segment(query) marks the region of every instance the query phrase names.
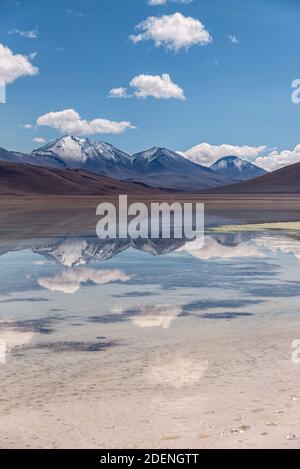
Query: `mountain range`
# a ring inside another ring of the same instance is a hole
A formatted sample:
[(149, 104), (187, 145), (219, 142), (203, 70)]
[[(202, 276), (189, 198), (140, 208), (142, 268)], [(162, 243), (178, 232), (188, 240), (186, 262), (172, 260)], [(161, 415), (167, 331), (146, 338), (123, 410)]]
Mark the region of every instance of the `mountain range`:
[(217, 192), (239, 194), (255, 193), (260, 194), (268, 193), (271, 194), (281, 193), (280, 194), (300, 194), (300, 163), (295, 163), (272, 172), (257, 178), (241, 182), (221, 188), (217, 188), (212, 191)]
[(221, 186), (228, 185), (234, 182), (256, 177), (267, 172), (249, 162), (233, 156), (228, 156), (219, 160), (209, 168), (195, 163), (175, 152), (166, 148), (155, 147), (131, 156), (108, 143), (94, 141), (73, 136), (63, 136), (28, 154), (10, 151), (0, 148), (0, 161), (8, 163), (23, 164), (59, 170), (80, 170), (97, 174), (114, 180), (138, 183), (160, 189), (195, 192)]

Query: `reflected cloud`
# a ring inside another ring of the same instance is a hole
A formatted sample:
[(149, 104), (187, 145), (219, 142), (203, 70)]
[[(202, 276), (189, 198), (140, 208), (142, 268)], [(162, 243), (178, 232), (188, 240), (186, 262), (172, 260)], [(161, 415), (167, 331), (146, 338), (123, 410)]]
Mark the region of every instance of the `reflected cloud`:
[(200, 238), (193, 241), (181, 239), (111, 239), (101, 240), (95, 236), (61, 237), (44, 238), (2, 243), (0, 247), (0, 256), (9, 252), (31, 249), (34, 253), (39, 254), (43, 258), (34, 260), (34, 265), (42, 267), (47, 259), (69, 268), (87, 265), (92, 262), (104, 262), (129, 249), (133, 249), (156, 256), (162, 256), (174, 252), (185, 252), (200, 260), (247, 258), (263, 258), (266, 254), (265, 250), (275, 253), (280, 252), (294, 254), (300, 261), (300, 240), (294, 237), (292, 232), (258, 232), (216, 233), (208, 233), (205, 237), (204, 247)]
[(105, 324), (110, 323), (121, 322), (131, 320), (134, 325), (141, 328), (148, 328), (159, 327), (163, 329), (168, 329), (173, 321), (183, 313), (183, 307), (180, 305), (146, 305), (133, 308), (128, 308), (121, 306), (117, 306), (111, 309), (110, 313), (99, 316), (92, 316), (88, 318), (89, 322)]
[(284, 254), (293, 254), (300, 261), (300, 239), (294, 239), (290, 237), (286, 236), (261, 236), (255, 240), (257, 247), (264, 248), (275, 254), (280, 252)]
[(257, 246), (251, 241), (243, 242), (239, 244), (235, 245), (224, 245), (221, 241), (216, 239), (212, 236), (205, 236), (204, 245), (202, 244), (201, 240), (196, 239), (195, 241), (186, 244), (181, 248), (177, 251), (184, 251), (196, 258), (201, 260), (220, 259), (249, 258), (253, 257), (258, 258), (264, 257), (264, 253), (261, 252), (258, 246)]
[(53, 277), (40, 277), (37, 281), (40, 286), (51, 291), (62, 292), (68, 294), (74, 294), (80, 289), (82, 284), (90, 282), (99, 285), (118, 281), (123, 282), (130, 280), (130, 276), (120, 270), (98, 270), (87, 268), (73, 268), (57, 275)]
[(154, 306), (148, 306), (137, 309), (136, 311), (138, 315), (132, 317), (133, 324), (141, 328), (147, 328), (160, 327), (163, 329), (167, 329), (171, 326), (172, 321), (182, 314), (183, 310), (181, 306), (167, 305), (158, 305)]

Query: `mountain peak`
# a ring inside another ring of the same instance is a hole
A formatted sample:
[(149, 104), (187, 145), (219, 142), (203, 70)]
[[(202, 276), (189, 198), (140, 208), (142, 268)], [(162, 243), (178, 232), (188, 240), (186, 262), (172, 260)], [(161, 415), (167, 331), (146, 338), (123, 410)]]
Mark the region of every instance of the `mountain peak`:
[(181, 156), (175, 152), (165, 147), (153, 147), (149, 149), (135, 154), (134, 154), (132, 158), (133, 163), (143, 163), (144, 165), (148, 165), (157, 160), (163, 159), (174, 160), (178, 160), (176, 161), (183, 160)]
[(257, 177), (262, 175), (266, 173), (266, 171), (252, 163), (239, 157), (232, 155), (218, 159), (212, 166), (211, 164), (211, 169), (215, 171), (218, 174), (226, 176), (232, 179), (241, 180), (245, 180)]
[(230, 155), (228, 156), (222, 157), (217, 160), (214, 164), (216, 164), (222, 161), (235, 161), (239, 160), (242, 161), (246, 161), (244, 160), (243, 160), (239, 157), (234, 155)]

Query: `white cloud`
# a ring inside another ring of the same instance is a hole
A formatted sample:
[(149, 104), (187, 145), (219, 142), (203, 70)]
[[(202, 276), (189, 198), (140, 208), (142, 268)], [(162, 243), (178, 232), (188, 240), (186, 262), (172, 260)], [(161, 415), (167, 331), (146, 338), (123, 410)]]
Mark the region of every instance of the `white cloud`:
[(255, 163), (265, 169), (271, 171), (273, 171), (292, 164), (300, 162), (300, 143), (292, 150), (284, 150), (280, 152), (276, 151), (273, 151), (269, 154), (265, 156), (261, 156), (256, 159)]
[(120, 270), (98, 270), (87, 268), (74, 268), (66, 271), (53, 277), (42, 277), (37, 280), (39, 285), (51, 291), (56, 291), (68, 294), (75, 294), (80, 288), (82, 283), (91, 282), (98, 285), (105, 284), (117, 281), (125, 282), (131, 279), (127, 274)]
[(36, 57), (37, 56), (37, 52), (35, 51), (31, 53), (28, 55), (28, 56), (30, 60), (34, 60)]
[(157, 99), (169, 99), (173, 98), (175, 99), (184, 100), (185, 98), (183, 89), (176, 84), (171, 81), (170, 75), (165, 73), (160, 76), (158, 75), (154, 76), (150, 75), (141, 75), (134, 77), (130, 83), (130, 86), (138, 89), (134, 93), (135, 96), (140, 98), (153, 97)]
[(128, 94), (127, 88), (123, 87), (111, 89), (108, 96), (110, 98), (130, 98), (134, 97), (141, 98), (153, 97), (157, 99), (174, 99), (185, 100), (184, 91), (176, 84), (172, 82), (170, 75), (165, 73), (161, 75), (150, 75), (142, 74), (133, 78), (130, 83), (130, 87), (136, 89), (132, 94)]
[(158, 6), (167, 4), (169, 2), (177, 3), (182, 4), (187, 4), (192, 2), (194, 0), (148, 0), (148, 5), (153, 6)]
[(39, 74), (39, 69), (33, 66), (25, 55), (18, 54), (14, 54), (10, 49), (2, 44), (0, 44), (0, 80), (4, 81), (4, 83), (8, 84), (13, 82), (17, 79), (23, 76), (31, 76)]
[(42, 144), (46, 143), (46, 140), (44, 138), (40, 137), (37, 137), (33, 139), (33, 142), (37, 144)]
[(120, 88), (114, 88), (109, 91), (108, 97), (111, 98), (125, 98), (129, 97), (127, 93), (127, 88), (123, 87), (118, 87)]
[(193, 147), (185, 152), (178, 152), (183, 156), (195, 163), (200, 164), (205, 166), (209, 166), (213, 163), (220, 158), (228, 156), (235, 156), (240, 157), (246, 159), (252, 159), (259, 156), (262, 152), (266, 150), (266, 146), (260, 146), (256, 147), (248, 146), (237, 146), (226, 144), (217, 145), (213, 145), (206, 143), (202, 143), (198, 145)]
[(181, 13), (177, 12), (171, 15), (166, 15), (158, 17), (149, 17), (143, 22), (136, 26), (137, 31), (141, 31), (137, 34), (129, 37), (135, 44), (145, 40), (153, 40), (156, 47), (164, 46), (168, 51), (169, 49), (176, 52), (183, 48), (188, 49), (194, 45), (205, 45), (211, 43), (212, 39), (205, 27), (199, 20), (191, 17), (184, 17)]
[(231, 35), (230, 33), (229, 38), (230, 42), (234, 44), (238, 44), (240, 42), (236, 35)]
[(23, 31), (25, 30), (20, 30), (16, 28), (11, 29), (13, 30), (8, 31), (8, 34), (15, 34), (20, 36), (21, 37), (29, 39), (35, 39), (38, 37), (39, 33), (38, 29), (36, 28), (31, 30)]
[(30, 130), (36, 129), (34, 128), (36, 127), (32, 125), (27, 123), (28, 124), (21, 124), (20, 126), (25, 129)]
[(168, 0), (148, 0), (148, 4), (151, 6), (155, 6), (164, 5), (166, 4)]
[(253, 163), (268, 171), (272, 171), (300, 162), (300, 143), (293, 149), (280, 151), (274, 150), (267, 154), (266, 153), (267, 147), (262, 145), (257, 147), (244, 145), (245, 146), (236, 146), (227, 144), (215, 145), (211, 145), (207, 143), (202, 143), (184, 152), (177, 152), (186, 158), (198, 164), (209, 166), (220, 158), (228, 156), (235, 156), (253, 161)]
[(37, 120), (37, 126), (48, 126), (56, 129), (64, 133), (70, 134), (83, 135), (106, 134), (119, 134), (127, 130), (136, 128), (130, 122), (124, 121), (118, 122), (100, 118), (89, 121), (82, 119), (78, 113), (73, 109), (68, 109), (58, 112), (51, 112), (39, 117)]

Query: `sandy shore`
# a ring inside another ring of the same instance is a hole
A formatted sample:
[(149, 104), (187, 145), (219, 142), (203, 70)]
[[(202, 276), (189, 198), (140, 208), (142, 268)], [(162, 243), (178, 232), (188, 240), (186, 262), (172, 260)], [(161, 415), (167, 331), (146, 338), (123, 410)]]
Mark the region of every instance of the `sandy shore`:
[[(300, 365), (292, 364), (290, 344), (295, 335), (295, 320), (289, 325), (279, 320), (257, 326), (236, 330), (229, 322), (214, 328), (214, 335), (205, 324), (196, 330), (181, 324), (182, 329), (174, 338), (152, 330), (130, 329), (126, 335), (115, 329), (114, 336), (122, 341), (130, 339), (131, 347), (125, 351), (122, 346), (103, 352), (82, 354), (66, 353), (54, 355), (25, 353), (23, 359), (11, 358), (11, 366), (7, 367), (1, 380), (1, 448), (8, 448), (177, 448), (299, 448), (300, 400)], [(300, 332), (300, 319), (296, 326)]]
[[(118, 195), (114, 198), (101, 196), (69, 197), (13, 197), (9, 198), (1, 196), (0, 201), (0, 240), (4, 240), (35, 238), (39, 236), (86, 234), (90, 232), (95, 233), (95, 227), (98, 220), (96, 213), (96, 208), (102, 201), (112, 201), (117, 203)], [(238, 196), (203, 194), (205, 195), (170, 194), (163, 198), (159, 195), (151, 198), (138, 196), (138, 199), (129, 196), (129, 201), (133, 202), (137, 200), (145, 203), (169, 201), (194, 202), (200, 202), (205, 204), (205, 212), (206, 218), (223, 218), (223, 222), (254, 223), (299, 221), (300, 215), (300, 195), (249, 195)]]

